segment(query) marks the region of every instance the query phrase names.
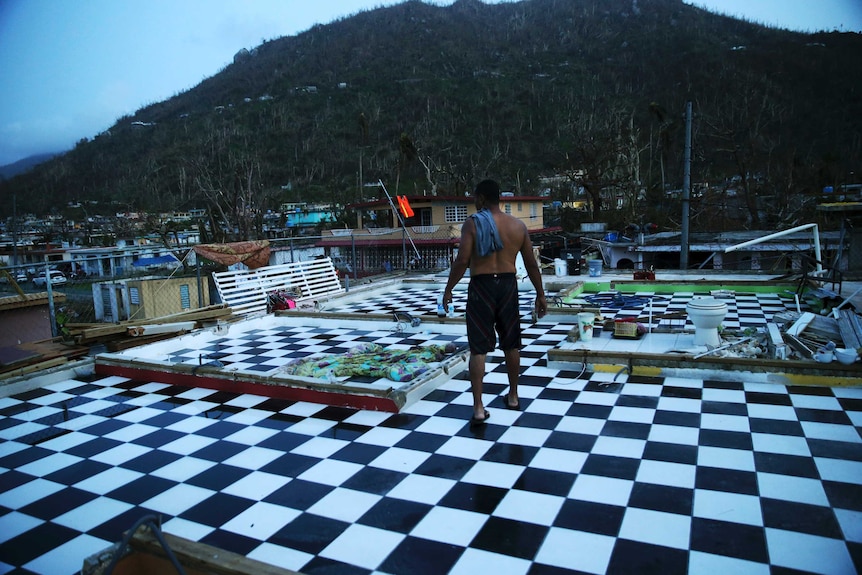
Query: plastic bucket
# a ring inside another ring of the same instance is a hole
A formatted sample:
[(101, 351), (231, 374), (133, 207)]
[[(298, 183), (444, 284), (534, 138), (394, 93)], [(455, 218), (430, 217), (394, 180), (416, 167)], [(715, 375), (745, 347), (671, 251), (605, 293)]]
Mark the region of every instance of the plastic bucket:
[(592, 340), (593, 334), (593, 326), (595, 319), (595, 314), (590, 312), (582, 312), (578, 314), (578, 322), (579, 336), (580, 340), (586, 342)]
[(565, 260), (561, 259), (554, 259), (555, 269), (555, 275), (559, 277), (560, 276), (565, 276), (567, 271), (567, 264)]
[(597, 260), (588, 260), (589, 277), (598, 277), (602, 275), (602, 264), (603, 264), (602, 260), (595, 259)]

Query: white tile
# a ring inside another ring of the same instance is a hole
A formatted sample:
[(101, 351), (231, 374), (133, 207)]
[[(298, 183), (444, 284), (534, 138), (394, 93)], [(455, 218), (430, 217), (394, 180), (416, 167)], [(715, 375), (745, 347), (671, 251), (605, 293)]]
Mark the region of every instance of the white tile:
[(178, 517), (174, 517), (162, 525), (163, 532), (168, 533), (194, 541), (199, 541), (215, 530), (215, 528), (189, 521)]
[(258, 426), (249, 426), (234, 433), (224, 438), (224, 440), (251, 446), (256, 445), (278, 433), (278, 430)]
[(535, 399), (523, 408), (525, 412), (530, 413), (553, 415), (560, 416), (565, 415), (572, 405), (570, 401), (555, 400), (547, 399)]
[(790, 394), (791, 403), (795, 407), (822, 410), (827, 410), (840, 411), (843, 409), (837, 398), (826, 396), (810, 395)]
[(523, 472), (523, 466), (496, 462), (484, 461), (478, 461), (473, 466), (462, 478), (463, 482), (485, 485), (507, 489), (513, 486)]
[(342, 488), (336, 488), (309, 508), (308, 512), (330, 518), (351, 523), (359, 519), (382, 498), (378, 495)]
[(363, 469), (362, 465), (350, 462), (334, 460), (322, 460), (305, 471), (297, 477), (298, 479), (333, 486), (338, 486)]
[(622, 395), (629, 395), (641, 397), (660, 397), (664, 386), (656, 384), (648, 384), (626, 383), (620, 393)]
[(179, 484), (151, 498), (140, 505), (142, 507), (170, 515), (178, 515), (208, 498), (216, 492), (210, 490), (190, 485), (183, 484)]
[(467, 548), (452, 568), (448, 571), (447, 575), (474, 575), (480, 573), (491, 573), (511, 575), (526, 575), (531, 567), (531, 562), (520, 558), (498, 554), (474, 548)]
[(302, 552), (297, 550), (268, 543), (263, 543), (245, 556), (248, 558), (279, 567), (297, 572), (316, 556)]
[(789, 531), (766, 528), (766, 539), (771, 565), (826, 575), (842, 575), (855, 573), (855, 567), (844, 542), (837, 540)]
[(151, 472), (151, 475), (178, 482), (183, 482), (213, 467), (217, 464), (212, 461), (193, 457), (183, 457)]
[(598, 436), (604, 427), (605, 423), (604, 419), (573, 416), (566, 416), (561, 419), (554, 430), (571, 433), (583, 434), (593, 436)]
[(111, 519), (120, 515), (133, 508), (131, 504), (105, 497), (98, 497), (52, 520), (52, 522), (83, 532), (88, 531)]
[(428, 433), (436, 435), (453, 436), (460, 432), (463, 428), (465, 424), (465, 420), (448, 417), (437, 416), (435, 417), (430, 417), (419, 425), (415, 430), (424, 433)]
[(815, 479), (767, 473), (757, 473), (760, 496), (769, 498), (829, 507), (831, 507), (821, 481)]
[(291, 479), (277, 475), (259, 471), (253, 471), (220, 491), (224, 493), (259, 501), (265, 498), (291, 481)]
[(698, 450), (698, 456), (697, 465), (704, 466), (745, 471), (755, 471), (755, 466), (753, 452), (749, 451), (705, 446), (701, 446)]
[(393, 447), (383, 452), (376, 458), (367, 465), (381, 468), (403, 473), (411, 473), (430, 457), (430, 453), (415, 450)]
[(220, 528), (224, 530), (239, 534), (253, 539), (264, 540), (268, 539), (301, 514), (300, 511), (281, 506), (259, 501), (224, 524)]
[(580, 472), (588, 456), (587, 453), (544, 447), (538, 451), (530, 462), (528, 467), (575, 474)]
[(535, 558), (535, 562), (575, 571), (596, 574), (605, 574), (608, 568), (616, 539), (612, 537), (552, 527), (546, 537)]
[(858, 485), (862, 485), (862, 462), (840, 460), (828, 458), (815, 457), (815, 463), (822, 479), (828, 481), (834, 481), (848, 483)]
[(591, 453), (619, 457), (624, 457), (638, 459), (642, 457), (646, 445), (646, 441), (637, 439), (602, 436), (597, 439)]
[(160, 430), (160, 428), (152, 426), (140, 424), (131, 424), (105, 435), (104, 438), (122, 442), (130, 442)]
[(54, 482), (39, 478), (11, 489), (0, 494), (0, 506), (15, 510), (23, 507), (31, 503), (39, 500), (65, 488), (65, 486)]
[(444, 507), (433, 507), (409, 534), (413, 536), (463, 547), (467, 547), (482, 527), (487, 519), (486, 515), (470, 511)]
[(688, 575), (713, 575), (721, 573), (726, 573), (736, 575), (770, 575), (770, 569), (768, 564), (758, 563), (730, 557), (711, 554), (695, 551), (690, 551), (689, 558)]
[(646, 483), (691, 489), (694, 489), (696, 478), (696, 466), (669, 462), (649, 460), (642, 460), (638, 469), (636, 481), (642, 483)]
[(551, 526), (566, 498), (540, 493), (535, 493), (511, 488), (497, 506), (492, 515), (507, 518), (519, 522), (526, 522), (546, 526)]
[(688, 413), (700, 413), (702, 404), (700, 400), (688, 398), (662, 397), (658, 400), (657, 410), (677, 412)]
[(41, 443), (40, 447), (60, 452), (71, 449), (96, 438), (96, 436), (81, 432), (75, 432), (71, 433), (66, 433), (62, 435)]
[(756, 433), (751, 434), (754, 451), (760, 452), (790, 455), (803, 456), (807, 457), (811, 455), (807, 440), (803, 437), (780, 435)]
[(843, 509), (834, 509), (835, 514), (841, 527), (846, 540), (857, 543), (862, 543), (862, 512)]
[(807, 438), (812, 439), (820, 439), (843, 442), (862, 444), (862, 437), (858, 431), (853, 426), (847, 425), (802, 421), (800, 423)]
[(515, 426), (517, 427), (510, 427), (497, 439), (497, 443), (520, 445), (524, 446), (541, 447), (551, 435), (551, 430)]
[[(320, 552), (320, 556), (369, 569), (374, 569), (395, 549), (405, 536), (399, 533), (362, 525), (352, 525)], [(374, 542), (370, 546), (369, 542)]]
[(120, 467), (112, 467), (81, 481), (74, 485), (76, 488), (93, 493), (104, 495), (137, 479), (145, 474)]
[(463, 458), (476, 461), (482, 458), (493, 445), (493, 442), (471, 437), (452, 437), (437, 449), (437, 454)]
[(687, 550), (690, 542), (691, 516), (681, 515), (637, 508), (628, 508), (625, 512), (619, 535), (620, 538), (679, 549)]
[[(116, 420), (134, 423), (139, 423), (163, 414), (163, 410), (141, 406), (136, 409), (119, 414), (115, 418)], [(133, 405), (135, 400), (144, 401), (140, 398), (135, 398), (125, 402), (126, 405)], [(161, 400), (164, 398), (150, 397), (149, 399)]]
[(272, 412), (263, 410), (251, 409), (243, 409), (243, 410), (228, 417), (224, 421), (241, 425), (254, 425), (259, 422), (266, 419), (272, 415)]
[(694, 498), (693, 516), (721, 521), (758, 526), (763, 526), (762, 511), (759, 497), (755, 496), (708, 490), (696, 489)]
[(701, 417), (701, 428), (706, 429), (737, 432), (748, 433), (750, 432), (749, 418), (745, 416), (740, 416), (721, 414), (704, 413)]
[(187, 434), (160, 447), (159, 450), (182, 455), (189, 455), (198, 451), (208, 446), (217, 441), (215, 438), (192, 434)]
[(45, 430), (48, 426), (31, 422), (25, 422), (4, 429), (0, 429), (0, 439), (8, 441), (13, 441), (25, 436)]
[(411, 433), (407, 430), (379, 427), (374, 427), (355, 440), (356, 442), (387, 447), (393, 446)]
[(83, 460), (83, 458), (64, 453), (54, 453), (26, 464), (19, 467), (18, 471), (34, 476), (41, 477), (63, 469)]
[(620, 506), (627, 506), (633, 485), (633, 481), (607, 477), (580, 474), (576, 479), (568, 495), (568, 498)]
[(326, 433), (335, 426), (339, 422), (328, 420), (320, 419), (309, 417), (298, 422), (290, 426), (289, 430), (291, 433), (302, 434), (311, 436), (315, 436)]
[(411, 474), (406, 477), (385, 495), (389, 497), (433, 505), (437, 504), (450, 490), (457, 482), (450, 479), (433, 477), (425, 475)]
[(109, 547), (113, 542), (100, 539), (82, 533), (77, 537), (53, 549), (47, 553), (24, 565), (23, 567), (40, 575), (56, 575), (62, 573), (68, 573), (77, 572), (78, 567), (83, 564), (84, 559)]
[(256, 446), (252, 446), (245, 450), (234, 455), (223, 462), (225, 464), (252, 470), (257, 470), (284, 455), (282, 451), (266, 448)]
[(327, 458), (341, 450), (351, 442), (348, 441), (324, 437), (315, 437), (290, 450), (290, 454), (305, 455), (322, 459)]
[(44, 523), (44, 520), (36, 518), (16, 511), (12, 511), (0, 517), (0, 543), (7, 541), (27, 531)]
[(740, 390), (719, 389), (711, 388), (703, 388), (702, 401), (707, 401), (731, 403), (738, 403), (742, 404), (746, 402), (745, 392)]
[(700, 432), (698, 428), (666, 425), (660, 424), (655, 424), (651, 426), (648, 440), (652, 442), (656, 442), (695, 446), (698, 445)]

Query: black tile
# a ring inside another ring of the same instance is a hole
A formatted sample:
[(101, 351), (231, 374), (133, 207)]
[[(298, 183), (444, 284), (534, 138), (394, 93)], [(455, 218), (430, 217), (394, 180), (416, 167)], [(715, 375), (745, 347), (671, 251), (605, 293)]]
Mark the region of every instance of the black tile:
[(832, 424), (845, 425), (851, 426), (853, 423), (848, 414), (843, 411), (835, 410), (827, 410), (804, 408), (796, 407), (795, 411), (800, 422), (811, 422)]
[(702, 489), (732, 493), (754, 495), (759, 495), (757, 477), (755, 473), (742, 471), (698, 466), (696, 473), (696, 488)]
[(302, 575), (371, 575), (372, 571), (356, 566), (316, 556), (307, 563), (303, 568)]
[(610, 414), (613, 408), (610, 406), (604, 406), (575, 403), (567, 410), (566, 415), (572, 416), (606, 420)]
[(589, 453), (594, 446), (597, 440), (597, 436), (565, 432), (553, 432), (542, 447), (561, 449), (569, 451), (575, 451), (583, 453)]
[[(401, 429), (406, 430), (412, 430), (426, 422), (429, 417), (419, 415), (403, 413), (398, 413), (391, 416), (379, 424), (380, 427)], [(437, 415), (445, 415), (449, 412), (449, 416), (458, 419), (469, 419), (469, 406), (458, 406), (446, 405)]]
[(129, 503), (138, 505), (168, 490), (177, 485), (176, 482), (154, 476), (146, 475), (134, 480), (106, 494), (106, 496), (115, 499)]
[[(521, 413), (512, 425), (514, 427), (521, 427), (533, 429), (553, 430), (558, 426), (562, 418), (561, 416), (538, 413), (529, 413), (521, 410)], [(529, 405), (529, 401), (522, 398), (520, 400), (522, 410), (526, 409)], [(506, 409), (503, 404), (505, 398), (499, 402), (499, 409)]]
[(696, 464), (698, 456), (698, 448), (695, 446), (670, 443), (647, 441), (642, 458), (642, 459), (687, 464)]
[[(648, 396), (628, 395), (622, 394), (616, 403), (616, 406), (641, 408), (644, 409), (657, 409), (660, 397)], [(628, 383), (633, 383), (630, 378)]]
[(0, 561), (12, 565), (21, 566), (70, 541), (81, 534), (76, 531), (57, 524), (47, 522), (39, 525), (27, 531), (0, 544)]
[(551, 495), (564, 496), (568, 495), (575, 480), (576, 474), (527, 467), (512, 487), (516, 489), (527, 491), (533, 493), (542, 493)]
[(188, 456), (214, 462), (222, 462), (250, 448), (248, 445), (226, 441), (216, 441), (192, 453)]
[(648, 438), (651, 430), (651, 425), (647, 424), (616, 421), (607, 421), (601, 431), (601, 436), (638, 439), (643, 440)]
[(626, 509), (625, 507), (585, 501), (568, 499), (564, 503), (554, 522), (554, 526), (558, 527), (610, 536), (614, 537), (618, 535)]
[(661, 410), (657, 410), (653, 419), (653, 425), (667, 425), (681, 427), (688, 427), (699, 428), (701, 424), (701, 413), (694, 413), (677, 411)]
[(742, 416), (747, 418), (748, 412), (747, 404), (742, 403), (723, 402), (711, 401), (703, 401), (701, 404), (701, 413)]
[(833, 391), (830, 387), (822, 386), (796, 385), (794, 386), (787, 386), (788, 393), (798, 395), (821, 396), (834, 397)]
[(446, 479), (460, 480), (473, 466), (475, 462), (469, 459), (437, 454), (433, 454), (415, 470), (415, 473)]
[(161, 429), (137, 438), (131, 441), (130, 443), (155, 448), (160, 447), (185, 436), (187, 434), (170, 430)]
[(124, 468), (129, 469), (143, 473), (149, 473), (176, 461), (183, 456), (173, 453), (157, 450), (153, 450), (149, 452), (120, 464), (119, 466)]
[(414, 431), (395, 444), (395, 447), (429, 453), (434, 453), (451, 438), (443, 435)]
[(749, 391), (745, 392), (746, 404), (760, 404), (780, 406), (792, 406), (792, 402), (789, 396), (783, 393), (774, 393), (754, 392)]
[(618, 539), (614, 547), (610, 562), (606, 571), (607, 575), (659, 575), (686, 574), (688, 567), (688, 551), (621, 539)]
[(4, 467), (10, 469), (15, 469), (32, 462), (40, 460), (54, 454), (54, 451), (38, 447), (29, 447), (8, 455), (0, 457), (0, 467)]
[(733, 390), (744, 391), (744, 383), (740, 382), (717, 380), (711, 380), (705, 379), (703, 382), (704, 389), (714, 389)]
[(222, 439), (247, 428), (247, 426), (230, 422), (222, 421), (218, 420), (217, 414), (210, 412), (205, 412), (202, 416), (216, 420), (213, 424), (199, 430), (194, 434), (216, 439)]
[(751, 434), (739, 432), (715, 430), (709, 429), (701, 429), (699, 437), (699, 446), (706, 446), (750, 451), (754, 449)]
[(811, 457), (796, 456), (761, 452), (754, 452), (755, 467), (758, 472), (763, 472), (791, 476), (816, 479), (820, 479), (819, 472), (814, 461)]
[(755, 562), (768, 563), (769, 558), (766, 538), (764, 528), (760, 527), (693, 517), (691, 529), (691, 550), (723, 556), (728, 556)]
[(224, 464), (220, 464), (207, 469), (185, 481), (185, 483), (199, 487), (215, 491), (219, 491), (226, 488), (251, 473), (251, 470)]
[(410, 532), (425, 516), (434, 506), (420, 503), (387, 497), (383, 497), (380, 501), (365, 513), (356, 523), (405, 534)]
[(35, 477), (18, 471), (13, 469), (7, 470), (9, 471), (0, 472), (0, 493), (6, 492), (36, 479)]
[(692, 512), (693, 506), (693, 490), (676, 487), (636, 482), (633, 486), (629, 500), (629, 506), (651, 510), (689, 516)]
[(305, 511), (331, 492), (335, 488), (325, 485), (297, 479), (288, 483), (275, 491), (263, 499), (264, 502), (301, 511)]
[(380, 495), (384, 495), (401, 482), (407, 475), (407, 474), (387, 469), (367, 466), (361, 469), (347, 480), (343, 482), (342, 487), (359, 491)]
[(261, 541), (240, 535), (232, 532), (216, 529), (200, 539), (200, 542), (223, 550), (232, 552), (243, 556), (247, 555), (261, 544)]
[(70, 487), (61, 490), (37, 500), (19, 509), (20, 512), (44, 520), (51, 520), (69, 511), (77, 508), (98, 498), (98, 495), (75, 488)]
[(499, 554), (532, 560), (546, 537), (549, 527), (510, 519), (492, 516), (488, 519), (470, 544), (470, 548), (476, 548)]
[(273, 435), (258, 443), (257, 447), (265, 448), (285, 452), (289, 452), (310, 440), (310, 436), (302, 434), (293, 433), (285, 431)]
[(322, 460), (317, 458), (294, 454), (286, 453), (286, 454), (272, 461), (260, 469), (260, 471), (277, 475), (284, 477), (297, 477)]
[[(330, 456), (329, 459), (352, 462), (355, 463), (366, 464), (374, 460), (381, 454), (386, 451), (387, 448), (375, 445), (359, 443), (350, 443), (342, 448), (338, 451)], [(406, 439), (414, 434), (410, 434)]]
[(522, 466), (526, 465), (533, 459), (539, 448), (517, 444), (503, 443), (494, 443), (488, 450), (482, 458), (483, 461), (488, 461)]
[(778, 435), (793, 436), (804, 437), (804, 431), (801, 425), (798, 421), (789, 421), (773, 419), (750, 418), (749, 423), (750, 429), (752, 433), (756, 433)]
[(827, 481), (823, 481), (822, 484), (831, 506), (835, 508), (848, 509), (862, 512), (862, 485), (841, 482)]
[(140, 519), (149, 515), (159, 516), (158, 513), (148, 509), (139, 507), (134, 507), (112, 517), (103, 523), (87, 531), (88, 535), (102, 539), (109, 542), (118, 542), (122, 540), (124, 534), (136, 524)]
[(88, 434), (102, 437), (120, 429), (123, 429), (133, 424), (129, 422), (113, 419), (109, 419), (93, 424), (78, 431)]
[(813, 439), (808, 439), (807, 442), (812, 455), (811, 456), (849, 461), (862, 461), (862, 451), (858, 443)]
[(226, 523), (256, 503), (252, 500), (223, 493), (216, 493), (181, 513), (179, 517), (193, 522), (214, 527), (218, 527)]
[(843, 537), (841, 528), (837, 521), (833, 510), (829, 507), (824, 507), (789, 501), (785, 501), (767, 498), (761, 498), (761, 507), (765, 526), (773, 528), (810, 534), (829, 538), (842, 539)]
[(440, 500), (439, 505), (487, 515), (491, 514), (509, 491), (506, 489), (476, 484), (459, 482)]
[(270, 543), (301, 551), (306, 553), (317, 554), (344, 532), (351, 524), (312, 514), (303, 513), (285, 526), (266, 541)]
[(95, 475), (112, 467), (109, 465), (91, 460), (86, 459), (44, 476), (44, 479), (67, 485), (72, 485)]
[(640, 459), (609, 456), (606, 455), (590, 454), (582, 467), (581, 474), (585, 474), (631, 480), (635, 479), (640, 463)]
[[(449, 544), (413, 537), (406, 537), (389, 555), (382, 563), (379, 568), (379, 572), (392, 573), (403, 573), (413, 575), (438, 575), (449, 572), (463, 552), (463, 548)], [(305, 567), (304, 572), (310, 572)]]
[(700, 400), (702, 397), (702, 389), (698, 388), (678, 387), (666, 385), (662, 387), (662, 397), (690, 399)]

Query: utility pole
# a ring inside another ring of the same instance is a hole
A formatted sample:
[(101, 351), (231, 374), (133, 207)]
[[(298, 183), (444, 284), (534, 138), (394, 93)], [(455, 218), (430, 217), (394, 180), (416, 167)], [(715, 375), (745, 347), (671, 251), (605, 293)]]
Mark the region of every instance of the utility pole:
[(692, 145), (691, 141), (692, 125), (692, 104), (690, 100), (686, 103), (685, 126), (684, 170), (682, 197), (681, 234), (680, 253), (680, 269), (684, 270), (688, 269), (689, 256), (689, 224), (690, 202), (691, 176), (691, 151)]

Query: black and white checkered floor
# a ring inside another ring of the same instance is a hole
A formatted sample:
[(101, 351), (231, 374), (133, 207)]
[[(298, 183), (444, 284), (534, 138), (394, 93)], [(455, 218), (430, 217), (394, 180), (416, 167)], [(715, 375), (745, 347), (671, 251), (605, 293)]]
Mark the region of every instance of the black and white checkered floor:
[[(486, 426), (470, 430), (471, 400), (466, 373), (456, 377), (397, 415), (104, 376), (66, 380), (0, 400), (0, 573), (69, 575), (79, 571), (83, 558), (107, 547), (144, 514), (158, 514), (167, 532), (307, 574), (436, 574), (690, 573), (855, 573), (862, 567), (862, 388), (799, 387), (738, 381), (641, 377), (562, 370), (547, 366), (547, 351), (562, 341), (573, 325), (542, 323), (525, 325), (519, 412), (505, 409), (506, 375), (499, 351), (488, 356), (485, 395), (491, 418)], [(255, 345), (219, 360), (262, 364), (245, 356), (264, 356), (276, 368), (295, 348), (275, 358), (272, 345)], [(193, 359), (202, 350), (177, 348), (172, 362)], [(343, 345), (370, 334), (345, 334), (341, 339), (327, 338), (325, 345)], [(319, 345), (315, 334), (301, 333), (303, 345)], [(522, 294), (525, 311), (532, 302), (531, 294)]]

